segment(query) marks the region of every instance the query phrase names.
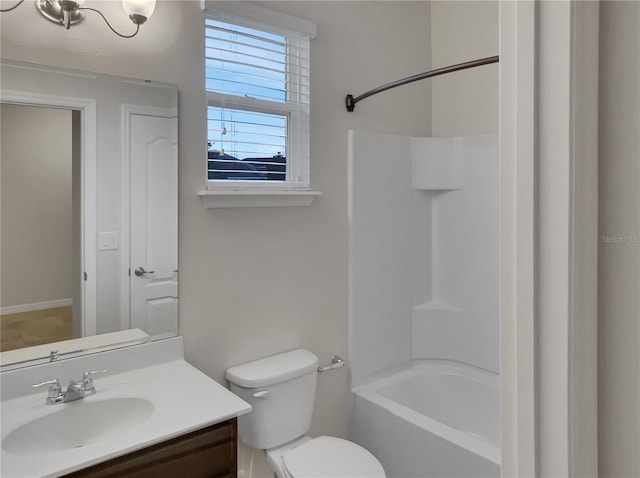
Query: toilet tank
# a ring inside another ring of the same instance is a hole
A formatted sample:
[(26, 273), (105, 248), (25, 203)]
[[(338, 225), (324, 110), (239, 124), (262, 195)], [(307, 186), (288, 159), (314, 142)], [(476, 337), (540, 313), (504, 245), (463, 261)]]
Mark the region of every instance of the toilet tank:
[(240, 440), (250, 447), (258, 449), (269, 449), (289, 442), (306, 434), (310, 426), (314, 405), (318, 359), (316, 355), (306, 350), (298, 349), (239, 365), (228, 369), (225, 375), (230, 383), (231, 391), (252, 405), (253, 409), (251, 413), (238, 417), (238, 432)]

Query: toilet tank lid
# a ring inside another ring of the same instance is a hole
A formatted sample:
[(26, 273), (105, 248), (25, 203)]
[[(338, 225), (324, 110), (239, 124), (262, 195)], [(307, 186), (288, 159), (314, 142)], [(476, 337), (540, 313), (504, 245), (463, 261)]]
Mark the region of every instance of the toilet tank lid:
[(254, 388), (272, 385), (292, 379), (306, 374), (315, 370), (318, 365), (318, 359), (316, 355), (304, 349), (297, 349), (250, 362), (229, 368), (226, 372), (226, 378), (231, 382), (237, 385), (247, 388)]

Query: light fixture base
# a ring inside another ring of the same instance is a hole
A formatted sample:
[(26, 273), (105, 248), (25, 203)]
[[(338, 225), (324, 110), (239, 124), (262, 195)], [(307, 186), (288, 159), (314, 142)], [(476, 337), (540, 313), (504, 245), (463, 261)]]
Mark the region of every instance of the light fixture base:
[[(57, 0), (36, 0), (36, 7), (43, 16), (49, 20), (62, 26), (65, 26), (64, 12)], [(78, 10), (72, 10), (70, 13), (70, 18), (69, 25), (77, 24), (84, 19), (85, 15), (84, 13)]]
[(148, 18), (146, 16), (138, 14), (130, 14), (129, 17), (132, 22), (137, 25), (141, 25), (145, 23), (146, 22)]

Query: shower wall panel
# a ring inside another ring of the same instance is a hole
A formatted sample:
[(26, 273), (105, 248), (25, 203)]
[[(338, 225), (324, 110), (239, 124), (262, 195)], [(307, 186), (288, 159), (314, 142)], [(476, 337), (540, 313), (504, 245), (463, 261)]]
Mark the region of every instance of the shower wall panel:
[[(349, 139), (349, 356), (353, 380), (411, 360), (412, 264), (417, 262), (426, 267), (429, 249), (424, 247), (424, 236), (418, 241), (412, 231), (420, 228), (425, 235), (429, 217), (428, 198), (412, 188), (411, 161), (411, 138), (391, 135), (350, 131)], [(420, 255), (412, 253), (420, 242)], [(419, 221), (412, 214), (413, 210), (418, 212)], [(420, 289), (427, 290), (426, 282)], [(417, 199), (420, 205), (412, 204)]]
[(457, 360), (495, 372), (499, 372), (499, 306), (498, 302), (499, 258), (499, 209), (498, 143), (496, 135), (454, 138), (414, 138), (414, 172), (421, 177), (414, 177), (414, 185), (427, 188), (426, 194), (432, 194), (431, 209), (431, 240), (424, 245), (431, 248), (432, 265), (430, 272), (432, 288), (430, 299), (418, 304), (420, 298), (415, 296), (412, 314), (412, 358), (433, 358)]
[(498, 276), (498, 141), (495, 135), (458, 138), (416, 138), (351, 131), (349, 137), (349, 356), (354, 384), (364, 377), (415, 359), (432, 358), (456, 360), (497, 372), (499, 355)]

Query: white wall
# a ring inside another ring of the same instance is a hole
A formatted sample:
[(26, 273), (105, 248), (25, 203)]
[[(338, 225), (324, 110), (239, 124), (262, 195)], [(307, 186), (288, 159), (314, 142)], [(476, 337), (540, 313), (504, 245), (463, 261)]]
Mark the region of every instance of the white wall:
[[(640, 464), (638, 451), (640, 447), (640, 367), (639, 337), (640, 295), (640, 247), (638, 240), (640, 233), (640, 32), (640, 3), (620, 1), (600, 3), (600, 25), (599, 158), (599, 323), (598, 337), (599, 435), (599, 475), (610, 477), (640, 476)], [(612, 238), (609, 243), (604, 237)]]
[[(494, 64), (432, 78), (432, 136), (453, 136), (498, 133), (498, 64)], [(433, 69), (498, 54), (498, 1), (434, 1), (431, 5), (431, 60)]]
[[(325, 361), (335, 352), (347, 359), (347, 132), (349, 128), (421, 136), (430, 132), (430, 88), (425, 81), (376, 96), (359, 104), (353, 114), (344, 110), (344, 95), (357, 94), (384, 83), (429, 69), (429, 5), (425, 2), (259, 2), (265, 5), (318, 23), (318, 36), (312, 43), (311, 186), (324, 194), (308, 208), (205, 210), (196, 194), (203, 188), (206, 148), (203, 49), (203, 15), (196, 1), (159, 2), (151, 20), (143, 26), (139, 37), (131, 40), (116, 38), (96, 16), (90, 16), (83, 24), (66, 31), (37, 17), (32, 8), (26, 5), (11, 13), (2, 15), (2, 53), (4, 57), (176, 83), (180, 90), (179, 172), (180, 176), (179, 232), (180, 290), (180, 332), (185, 338), (187, 360), (212, 377), (223, 382), (225, 369), (231, 365), (300, 346), (309, 348)], [(347, 374), (344, 370), (320, 376), (312, 434), (347, 435), (348, 401)], [(119, 29), (133, 29), (116, 2), (100, 2)], [(23, 24), (36, 24), (38, 28), (24, 29)]]
[(71, 112), (66, 110), (2, 104), (0, 110), (2, 121), (0, 163), (2, 183), (1, 188), (1, 250), (2, 264), (1, 291), (2, 307), (31, 304), (72, 298), (72, 131)]

